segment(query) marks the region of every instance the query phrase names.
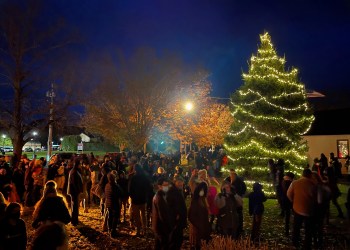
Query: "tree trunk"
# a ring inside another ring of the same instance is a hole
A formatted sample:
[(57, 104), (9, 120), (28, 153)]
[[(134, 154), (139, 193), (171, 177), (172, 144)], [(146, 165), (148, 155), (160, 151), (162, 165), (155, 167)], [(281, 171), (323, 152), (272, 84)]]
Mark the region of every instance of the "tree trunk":
[(22, 149), (25, 143), (23, 139), (22, 133), (18, 132), (17, 132), (14, 137), (15, 138), (11, 138), (13, 146), (14, 146), (13, 151), (13, 155), (16, 156), (17, 156), (17, 162), (12, 162), (16, 165), (11, 167), (13, 167), (17, 166), (18, 163), (22, 154)]

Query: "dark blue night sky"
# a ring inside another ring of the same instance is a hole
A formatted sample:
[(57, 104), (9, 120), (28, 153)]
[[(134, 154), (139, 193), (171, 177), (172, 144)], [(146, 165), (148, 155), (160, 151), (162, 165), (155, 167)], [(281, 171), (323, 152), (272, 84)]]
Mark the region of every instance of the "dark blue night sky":
[(84, 50), (102, 51), (120, 49), (126, 53), (132, 53), (136, 48), (145, 46), (175, 52), (190, 63), (204, 65), (211, 73), (211, 79), (213, 86), (213, 96), (227, 97), (243, 84), (241, 74), (248, 69), (248, 62), (252, 54), (256, 53), (259, 42), (259, 35), (265, 31), (269, 32), (279, 55), (286, 57), (288, 67), (295, 67), (299, 69), (299, 79), (306, 84), (306, 88), (316, 90), (328, 95), (336, 93), (350, 93), (348, 74), (350, 63), (350, 2), (345, 0), (293, 1), (278, 1), (248, 0), (242, 1), (226, 0), (206, 1), (178, 0), (174, 1), (164, 0), (121, 1), (115, 0), (106, 1), (88, 0), (81, 1), (63, 0), (50, 0), (47, 14), (53, 13), (63, 15), (69, 24), (77, 27), (85, 38)]

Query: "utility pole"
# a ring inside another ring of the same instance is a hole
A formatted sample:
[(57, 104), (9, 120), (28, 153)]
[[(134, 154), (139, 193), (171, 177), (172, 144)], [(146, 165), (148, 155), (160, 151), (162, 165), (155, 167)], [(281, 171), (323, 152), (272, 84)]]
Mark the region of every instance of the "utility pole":
[(46, 97), (50, 98), (50, 103), (49, 120), (49, 131), (48, 135), (47, 152), (47, 160), (48, 162), (50, 158), (52, 153), (52, 139), (53, 121), (54, 121), (53, 116), (53, 104), (54, 106), (53, 100), (55, 96), (54, 89), (54, 85), (52, 82), (51, 86), (51, 90), (47, 91), (46, 96)]

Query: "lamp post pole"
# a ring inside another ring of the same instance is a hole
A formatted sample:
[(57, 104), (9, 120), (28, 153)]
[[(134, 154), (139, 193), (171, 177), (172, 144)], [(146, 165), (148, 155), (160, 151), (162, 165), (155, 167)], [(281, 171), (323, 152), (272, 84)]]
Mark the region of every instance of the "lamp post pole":
[[(186, 111), (188, 112), (192, 112), (192, 111), (194, 107), (193, 103), (192, 102), (188, 102), (184, 104), (186, 105), (184, 106)], [(196, 168), (196, 162), (195, 164), (196, 158), (196, 153), (194, 149), (193, 153), (194, 165)], [(192, 152), (192, 140), (190, 143), (190, 152)]]
[(35, 154), (36, 150), (35, 143), (34, 139), (37, 134), (37, 133), (35, 130), (33, 133), (32, 143), (33, 149), (33, 159), (35, 159)]
[(54, 106), (53, 100), (55, 96), (54, 89), (54, 84), (51, 84), (51, 90), (47, 91), (46, 96), (50, 98), (50, 103), (49, 120), (49, 129), (47, 147), (47, 160), (48, 162), (50, 158), (52, 153), (52, 139), (53, 121), (53, 104)]
[(5, 147), (4, 149), (6, 135), (4, 134), (2, 134), (3, 142), (2, 148), (2, 152), (5, 152)]
[(63, 138), (61, 136), (60, 141), (60, 145), (59, 150), (62, 151), (62, 146)]

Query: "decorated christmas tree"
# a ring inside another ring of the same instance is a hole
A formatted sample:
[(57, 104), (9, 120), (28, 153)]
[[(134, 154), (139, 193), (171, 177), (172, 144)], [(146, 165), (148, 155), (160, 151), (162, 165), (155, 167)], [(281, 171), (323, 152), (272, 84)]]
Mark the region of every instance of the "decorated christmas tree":
[(237, 172), (249, 179), (261, 181), (267, 179), (269, 173), (268, 160), (273, 159), (276, 163), (278, 159), (283, 159), (285, 163), (285, 170), (300, 175), (302, 170), (307, 164), (306, 154), (308, 150), (307, 143), (301, 138), (310, 128), (314, 118), (312, 111), (309, 107), (304, 84), (298, 81), (298, 69), (285, 70), (286, 59), (278, 56), (267, 32), (260, 36), (261, 43), (258, 47), (257, 55), (251, 57), (248, 73), (243, 73), (244, 84), (231, 96), (230, 108), (234, 121), (225, 140), (225, 149)]

